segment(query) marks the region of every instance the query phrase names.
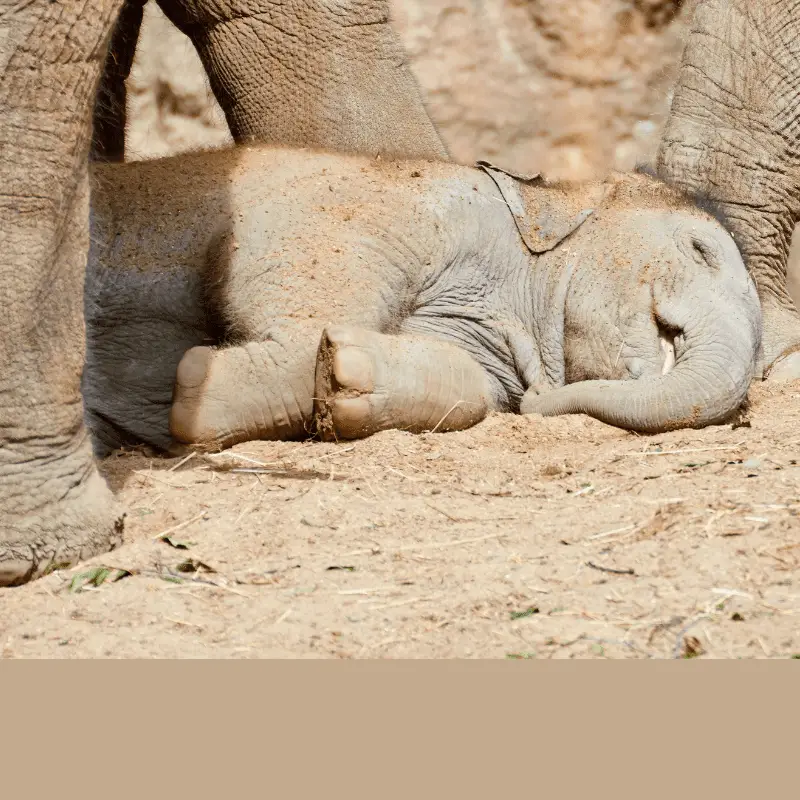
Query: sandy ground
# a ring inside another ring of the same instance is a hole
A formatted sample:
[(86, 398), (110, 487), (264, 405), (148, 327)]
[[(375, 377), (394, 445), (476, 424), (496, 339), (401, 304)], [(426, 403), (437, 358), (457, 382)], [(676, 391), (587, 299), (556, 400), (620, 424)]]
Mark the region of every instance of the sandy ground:
[[(800, 382), (783, 388), (758, 386), (745, 424), (642, 438), (583, 417), (539, 418), (496, 414), (471, 431), (455, 434), (387, 432), (356, 443), (249, 443), (217, 455), (165, 460), (138, 451), (115, 454), (103, 468), (128, 510), (126, 545), (113, 553), (17, 589), (0, 590), (0, 652), (5, 657), (194, 657), (787, 658), (800, 655)], [(100, 565), (129, 571), (121, 580), (79, 587)]]

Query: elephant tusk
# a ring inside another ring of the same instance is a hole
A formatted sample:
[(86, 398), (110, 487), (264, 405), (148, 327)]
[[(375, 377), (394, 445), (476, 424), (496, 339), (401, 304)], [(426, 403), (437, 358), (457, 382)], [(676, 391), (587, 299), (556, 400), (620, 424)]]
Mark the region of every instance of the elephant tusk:
[(664, 360), (662, 368), (662, 375), (667, 375), (674, 367), (676, 362), (674, 342), (673, 338), (661, 333), (659, 335), (659, 340), (662, 351), (664, 354)]

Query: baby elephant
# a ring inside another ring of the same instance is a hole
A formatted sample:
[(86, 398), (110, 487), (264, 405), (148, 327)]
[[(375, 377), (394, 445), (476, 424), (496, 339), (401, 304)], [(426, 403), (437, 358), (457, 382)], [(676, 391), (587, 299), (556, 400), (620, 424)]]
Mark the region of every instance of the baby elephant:
[(86, 293), (88, 347), (84, 386), (88, 418), (101, 452), (137, 441), (168, 450), (176, 442), (217, 447), (252, 439), (297, 439), (317, 430), (326, 439), (362, 437), (383, 429), (449, 431), (475, 425), (492, 409), (550, 414), (584, 413), (619, 427), (647, 433), (725, 422), (744, 400), (754, 369), (761, 328), (759, 299), (732, 239), (713, 217), (667, 185), (644, 175), (616, 175), (604, 183), (570, 186), (514, 176), (486, 164), (471, 168), (450, 163), (394, 162), (313, 151), (258, 147), (184, 156), (155, 162), (95, 166), (91, 247)]

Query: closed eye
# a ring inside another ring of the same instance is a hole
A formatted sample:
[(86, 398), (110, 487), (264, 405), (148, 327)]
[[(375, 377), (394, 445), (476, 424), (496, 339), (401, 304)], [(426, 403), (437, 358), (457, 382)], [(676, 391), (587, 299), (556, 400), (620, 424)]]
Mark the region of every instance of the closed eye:
[(722, 253), (719, 243), (709, 232), (702, 232), (692, 225), (684, 224), (679, 227), (675, 234), (676, 243), (682, 254), (698, 264), (709, 267), (714, 270), (719, 270), (723, 263)]

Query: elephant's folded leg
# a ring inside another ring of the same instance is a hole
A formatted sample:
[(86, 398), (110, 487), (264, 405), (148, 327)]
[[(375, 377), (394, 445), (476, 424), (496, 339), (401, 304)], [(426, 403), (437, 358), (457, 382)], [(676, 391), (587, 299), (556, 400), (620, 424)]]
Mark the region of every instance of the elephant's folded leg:
[(393, 336), (347, 326), (331, 326), (323, 334), (317, 359), (315, 389), (315, 420), (319, 434), (326, 440), (362, 438), (382, 430), (401, 429), (413, 432), (462, 430), (480, 422), (492, 406), (490, 383), (484, 369), (464, 350), (450, 343), (413, 335)]
[(257, 439), (280, 440), (301, 438), (310, 432), (313, 399), (314, 361), (319, 331), (316, 336), (288, 336), (278, 341), (259, 342), (221, 349), (194, 347), (186, 352), (178, 366), (170, 416), (170, 433), (180, 442), (197, 445), (228, 447), (240, 442)]

